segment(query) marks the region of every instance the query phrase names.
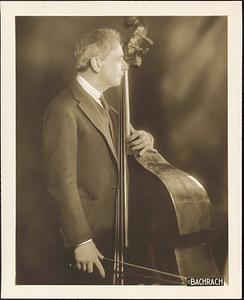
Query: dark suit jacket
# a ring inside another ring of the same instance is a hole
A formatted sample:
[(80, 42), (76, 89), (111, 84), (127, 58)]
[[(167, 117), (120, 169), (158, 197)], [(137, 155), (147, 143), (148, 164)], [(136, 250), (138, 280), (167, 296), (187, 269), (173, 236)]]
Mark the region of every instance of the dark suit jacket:
[[(50, 102), (43, 119), (43, 134), (44, 156), (46, 175), (47, 188), (55, 202), (62, 228), (65, 244), (68, 248), (73, 247), (91, 238), (96, 239), (106, 239), (114, 228), (115, 215), (115, 205), (118, 182), (118, 169), (116, 147), (113, 143), (107, 124), (99, 110), (98, 105), (90, 95), (85, 92), (75, 79), (71, 85)], [(110, 107), (110, 115), (112, 119), (115, 133), (117, 132), (117, 113), (114, 109)]]

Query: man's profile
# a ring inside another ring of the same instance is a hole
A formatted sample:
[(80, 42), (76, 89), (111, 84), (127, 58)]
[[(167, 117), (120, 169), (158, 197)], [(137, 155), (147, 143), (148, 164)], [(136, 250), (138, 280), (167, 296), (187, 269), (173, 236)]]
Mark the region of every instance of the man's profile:
[[(118, 187), (118, 165), (117, 150), (118, 140), (118, 112), (107, 104), (103, 94), (109, 88), (119, 86), (125, 71), (128, 67), (124, 59), (119, 33), (112, 29), (103, 28), (92, 31), (85, 35), (77, 45), (75, 51), (77, 76), (69, 86), (49, 103), (43, 119), (43, 141), (46, 181), (48, 191), (52, 197), (60, 222), (65, 248), (70, 255), (70, 259), (74, 259), (76, 269), (74, 279), (71, 275), (69, 280), (79, 284), (98, 284), (109, 283), (109, 276), (104, 267), (103, 256), (112, 257), (114, 252), (115, 206)], [(138, 151), (140, 155), (153, 147), (153, 137), (148, 133), (141, 130), (136, 130), (131, 127), (131, 134), (129, 140), (130, 146), (133, 151)]]

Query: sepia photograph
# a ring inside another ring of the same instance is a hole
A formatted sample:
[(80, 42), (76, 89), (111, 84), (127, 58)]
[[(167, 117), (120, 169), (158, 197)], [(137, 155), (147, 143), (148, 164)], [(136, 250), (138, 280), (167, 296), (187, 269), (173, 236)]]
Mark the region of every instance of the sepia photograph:
[[(90, 298), (165, 298), (221, 298), (241, 295), (241, 221), (240, 162), (241, 95), (241, 34), (232, 35), (236, 28), (233, 19), (240, 21), (241, 7), (240, 1), (220, 2), (207, 11), (207, 2), (166, 2), (103, 1), (99, 3), (76, 2), (69, 5), (65, 0), (56, 11), (58, 3), (43, 1), (9, 5), (4, 1), (2, 12), (3, 46), (9, 32), (12, 42), (2, 50), (2, 62), (9, 59), (11, 64), (3, 63), (2, 82), (2, 117), (2, 135), (11, 140), (9, 144), (11, 150), (4, 153), (2, 177), (3, 187), (2, 193), (6, 191), (5, 182), (11, 183), (10, 194), (2, 198), (2, 242), (6, 237), (6, 246), (13, 242), (10, 252), (5, 247), (2, 253), (4, 297), (19, 297), (29, 295), (46, 298)], [(10, 255), (14, 256), (7, 272), (5, 267)], [(7, 126), (12, 117), (14, 128)], [(14, 286), (16, 291), (9, 292), (10, 286)], [(11, 23), (12, 28), (6, 31), (6, 26)], [(13, 168), (12, 181), (8, 179)]]

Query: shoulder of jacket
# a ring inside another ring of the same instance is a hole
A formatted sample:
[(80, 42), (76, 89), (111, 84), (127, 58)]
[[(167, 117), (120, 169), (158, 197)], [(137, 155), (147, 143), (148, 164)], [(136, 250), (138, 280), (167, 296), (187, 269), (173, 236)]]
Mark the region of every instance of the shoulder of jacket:
[(66, 114), (70, 114), (72, 111), (74, 107), (74, 103), (72, 95), (69, 89), (70, 88), (66, 88), (63, 90), (52, 99), (48, 105), (46, 109), (46, 113), (52, 113), (65, 115)]

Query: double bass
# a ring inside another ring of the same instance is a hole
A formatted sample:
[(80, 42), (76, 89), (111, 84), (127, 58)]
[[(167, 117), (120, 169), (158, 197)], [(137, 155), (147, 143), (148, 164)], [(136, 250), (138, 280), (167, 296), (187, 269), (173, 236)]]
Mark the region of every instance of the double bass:
[[(124, 44), (125, 59), (129, 67), (125, 74), (123, 81), (123, 90), (120, 110), (119, 161), (119, 188), (116, 206), (116, 239), (114, 258), (103, 258), (113, 264), (113, 285), (148, 284), (187, 285), (187, 278), (196, 277), (214, 277), (220, 274), (214, 259), (209, 240), (214, 224), (210, 201), (204, 188), (194, 177), (176, 168), (167, 161), (163, 157), (157, 150), (153, 149), (140, 156), (136, 153), (128, 156), (127, 149), (127, 139), (130, 133), (129, 70), (133, 67), (139, 68), (142, 61), (142, 55), (146, 54), (149, 50), (148, 46), (153, 45), (153, 41), (147, 37), (147, 28), (139, 17), (125, 17), (125, 24), (127, 28), (132, 28), (133, 34)], [(147, 48), (143, 47), (146, 42)]]

